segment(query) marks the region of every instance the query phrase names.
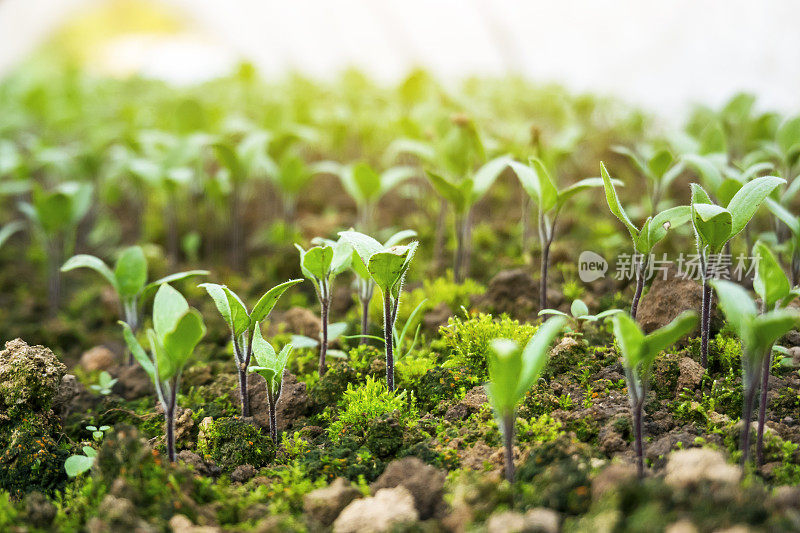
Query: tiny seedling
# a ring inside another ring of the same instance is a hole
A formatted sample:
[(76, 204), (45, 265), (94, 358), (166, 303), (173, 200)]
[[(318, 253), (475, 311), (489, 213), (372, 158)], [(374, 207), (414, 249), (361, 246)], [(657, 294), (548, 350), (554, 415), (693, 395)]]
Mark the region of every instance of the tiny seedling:
[(547, 309), (547, 284), (549, 265), (549, 251), (555, 237), (557, 220), (565, 203), (576, 194), (589, 188), (602, 186), (603, 182), (600, 178), (588, 178), (581, 180), (566, 188), (559, 190), (542, 160), (534, 157), (530, 161), (528, 165), (512, 160), (507, 160), (507, 164), (518, 178), (523, 188), (536, 202), (538, 209), (538, 229), (541, 252), (540, 291), (540, 310)]
[(299, 244), (294, 244), (300, 253), (300, 264), (303, 275), (313, 283), (320, 304), (321, 316), (321, 331), (319, 349), (319, 362), (318, 371), (320, 376), (324, 375), (326, 368), (326, 356), (330, 340), (328, 336), (329, 314), (332, 291), (332, 284), (335, 277), (348, 269), (351, 263), (353, 251), (351, 246), (340, 238), (337, 242), (327, 241), (322, 245), (315, 246), (307, 250), (303, 249)]
[(505, 471), (507, 480), (513, 483), (515, 474), (513, 455), (514, 428), (516, 417), (517, 406), (538, 378), (545, 365), (549, 348), (555, 338), (564, 328), (567, 322), (565, 317), (557, 316), (541, 325), (525, 347), (521, 349), (515, 341), (508, 339), (496, 339), (492, 341), (488, 359), (489, 379), (486, 390), (499, 425), (503, 432), (505, 448)]
[(196, 309), (190, 308), (184, 297), (168, 284), (162, 284), (156, 294), (153, 306), (153, 328), (146, 331), (150, 347), (150, 354), (145, 352), (128, 324), (121, 322), (126, 342), (133, 355), (154, 383), (157, 395), (164, 411), (166, 426), (166, 437), (167, 455), (170, 462), (175, 462), (175, 430), (174, 425), (178, 390), (183, 370), (188, 363), (197, 345), (204, 335), (206, 330), (201, 315)]
[(665, 192), (673, 181), (680, 175), (684, 168), (685, 162), (675, 158), (669, 149), (648, 144), (642, 144), (634, 150), (621, 145), (612, 147), (614, 151), (627, 157), (633, 165), (647, 180), (648, 191), (652, 209), (655, 213)]
[(270, 431), (271, 437), (277, 447), (279, 440), (276, 417), (276, 411), (282, 388), (284, 370), (289, 357), (293, 349), (291, 344), (285, 346), (280, 352), (276, 352), (272, 345), (263, 338), (258, 324), (254, 331), (253, 352), (257, 365), (250, 367), (250, 372), (258, 372), (266, 381), (266, 387), (268, 400)]
[(724, 280), (711, 280), (710, 285), (716, 290), (720, 306), (732, 328), (742, 341), (742, 356), (744, 395), (742, 418), (743, 426), (741, 435), (742, 467), (743, 471), (748, 459), (750, 436), (750, 425), (756, 392), (760, 383), (765, 359), (770, 358), (773, 343), (786, 333), (800, 325), (800, 312), (784, 309), (772, 309), (760, 314), (755, 302), (744, 288), (732, 282)]
[[(80, 268), (88, 268), (97, 272), (114, 288), (122, 309), (122, 320), (130, 326), (136, 333), (141, 322), (140, 311), (140, 305), (164, 283), (172, 283), (192, 276), (207, 275), (208, 270), (190, 270), (169, 275), (147, 284), (148, 272), (148, 266), (144, 250), (139, 246), (132, 246), (123, 250), (118, 257), (113, 270), (102, 260), (94, 256), (83, 254), (76, 255), (67, 260), (61, 268), (61, 272), (67, 272)], [(133, 355), (130, 354), (129, 365), (134, 363)]]
[(239, 297), (226, 286), (212, 283), (204, 283), (198, 286), (206, 289), (230, 330), (232, 339), (234, 357), (238, 374), (240, 399), (243, 417), (250, 417), (249, 394), (247, 388), (247, 373), (253, 353), (254, 333), (258, 328), (258, 324), (264, 321), (269, 315), (284, 292), (295, 285), (303, 281), (299, 279), (285, 282), (274, 287), (265, 293), (257, 302), (250, 313), (247, 307)]
[(77, 455), (73, 455), (67, 458), (65, 462), (64, 467), (68, 477), (73, 478), (78, 476), (90, 470), (94, 464), (98, 451), (90, 446), (83, 446), (82, 448), (83, 454)]
[(61, 296), (61, 281), (59, 269), (65, 255), (71, 254), (75, 243), (78, 224), (88, 211), (91, 205), (93, 185), (84, 183), (66, 182), (54, 189), (47, 191), (38, 186), (33, 187), (32, 203), (21, 202), (18, 207), (30, 220), (39, 239), (47, 259), (48, 301), (50, 314), (53, 315), (57, 312)]
[(770, 193), (786, 180), (772, 176), (764, 176), (752, 180), (743, 185), (734, 195), (725, 207), (713, 203), (706, 191), (699, 184), (691, 183), (691, 219), (695, 234), (697, 249), (701, 264), (702, 288), (701, 319), (701, 363), (706, 368), (708, 363), (708, 348), (712, 299), (713, 294), (709, 281), (716, 277), (715, 271), (721, 253), (728, 242), (742, 231)]
[(636, 319), (640, 299), (645, 285), (648, 262), (655, 245), (666, 237), (668, 231), (688, 222), (691, 217), (691, 210), (689, 206), (680, 206), (665, 210), (652, 217), (648, 217), (641, 227), (634, 226), (620, 202), (613, 181), (603, 163), (601, 161), (601, 174), (607, 202), (612, 213), (626, 226), (632, 241), (635, 255), (636, 267), (636, 285), (630, 312), (631, 317)]
[(601, 312), (595, 315), (590, 315), (588, 307), (581, 299), (577, 299), (572, 302), (569, 314), (563, 312), (555, 309), (544, 309), (539, 312), (539, 316), (548, 315), (554, 315), (566, 317), (572, 323), (572, 329), (579, 333), (582, 331), (584, 323), (589, 322), (597, 322), (622, 311), (617, 309), (612, 309)]
[(118, 382), (118, 379), (114, 378), (106, 371), (102, 371), (98, 377), (98, 383), (90, 385), (91, 390), (105, 396), (111, 394), (113, 386)]
[(383, 298), (384, 330), (384, 338), (386, 358), (387, 386), (390, 392), (395, 391), (394, 378), (394, 340), (393, 335), (395, 322), (404, 280), (418, 244), (416, 240), (408, 245), (395, 245), (387, 248), (373, 238), (361, 233), (353, 231), (345, 231), (340, 233), (342, 239), (349, 243), (355, 251), (372, 279), (381, 291)]
[(111, 429), (111, 426), (105, 425), (99, 427), (91, 425), (85, 427), (85, 429), (92, 432), (92, 437), (96, 442), (100, 442), (104, 437), (106, 432)]
[[(784, 308), (793, 300), (800, 296), (800, 288), (792, 289), (789, 281), (772, 252), (763, 242), (757, 242), (753, 249), (753, 256), (756, 260), (756, 270), (753, 285), (754, 291), (761, 299), (761, 312)], [(761, 390), (760, 394), (756, 448), (757, 464), (763, 464), (763, 439), (768, 399), (768, 388), (769, 378), (772, 361), (772, 352), (770, 348), (764, 358), (761, 371)]]
[(637, 470), (640, 478), (644, 477), (644, 457), (643, 410), (649, 385), (651, 369), (657, 355), (668, 348), (693, 329), (697, 322), (697, 314), (692, 311), (685, 311), (665, 326), (645, 335), (632, 317), (624, 314), (617, 314), (612, 317), (614, 333), (622, 355), (629, 398), (635, 441), (635, 449), (637, 460)]

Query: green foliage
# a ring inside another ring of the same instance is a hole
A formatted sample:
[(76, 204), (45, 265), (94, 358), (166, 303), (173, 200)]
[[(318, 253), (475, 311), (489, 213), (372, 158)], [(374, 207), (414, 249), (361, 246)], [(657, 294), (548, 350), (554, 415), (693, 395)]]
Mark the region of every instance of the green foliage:
[(13, 421), (0, 422), (0, 490), (9, 492), (15, 499), (32, 491), (37, 491), (48, 494), (61, 489), (66, 481), (64, 466), (68, 453), (63, 445), (59, 444), (63, 437), (59, 420), (52, 414), (29, 414)]
[(110, 374), (106, 371), (101, 371), (98, 377), (98, 383), (90, 385), (90, 389), (102, 395), (108, 396), (107, 395), (111, 394), (113, 386), (118, 382), (118, 379), (112, 378)]
[(250, 464), (257, 468), (265, 467), (275, 459), (275, 445), (268, 435), (263, 433), (251, 423), (238, 417), (217, 419), (202, 427), (198, 436), (197, 451), (200, 455), (212, 459), (224, 470), (229, 471), (242, 464)]
[(471, 377), (478, 382), (484, 382), (488, 377), (488, 361), (491, 341), (496, 338), (504, 338), (512, 340), (521, 345), (525, 345), (535, 332), (538, 326), (523, 324), (504, 315), (495, 321), (491, 315), (483, 314), (479, 315), (465, 319), (458, 317), (450, 317), (447, 325), (441, 327), (440, 332), (449, 356), (448, 365), (467, 368)]
[(576, 325), (576, 330), (581, 331), (583, 322), (594, 322), (601, 321), (605, 318), (614, 314), (621, 312), (621, 310), (615, 309), (606, 310), (595, 315), (589, 315), (589, 309), (581, 299), (577, 299), (572, 302), (570, 309), (570, 314), (565, 313), (555, 309), (545, 309), (538, 312), (539, 316), (546, 315), (552, 315), (561, 316), (566, 318)]
[(78, 476), (90, 470), (94, 463), (98, 451), (89, 446), (84, 446), (82, 449), (84, 453), (79, 455), (73, 455), (67, 458), (64, 464), (65, 471), (70, 478)]

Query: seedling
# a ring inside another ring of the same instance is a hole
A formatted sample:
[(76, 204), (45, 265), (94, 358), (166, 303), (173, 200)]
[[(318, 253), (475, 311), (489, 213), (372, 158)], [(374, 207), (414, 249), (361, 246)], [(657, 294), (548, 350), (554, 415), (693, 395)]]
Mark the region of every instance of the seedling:
[(279, 438), (277, 429), (276, 414), (277, 402), (279, 401), (282, 388), (284, 370), (293, 348), (291, 344), (285, 346), (280, 352), (276, 352), (270, 343), (263, 338), (258, 324), (254, 331), (253, 353), (255, 357), (257, 365), (250, 368), (250, 372), (258, 372), (266, 381), (270, 426), (270, 433), (274, 443), (278, 446)]
[(612, 318), (615, 337), (622, 354), (629, 399), (635, 442), (635, 449), (637, 460), (637, 470), (640, 478), (644, 477), (644, 442), (642, 418), (653, 363), (658, 354), (672, 345), (694, 328), (697, 322), (697, 314), (692, 311), (685, 311), (665, 326), (645, 335), (632, 317), (624, 314), (615, 314)]
[(326, 356), (329, 342), (328, 333), (329, 312), (332, 292), (332, 285), (334, 278), (349, 268), (352, 258), (352, 247), (341, 239), (337, 242), (327, 241), (323, 246), (315, 246), (306, 251), (298, 244), (294, 244), (300, 253), (300, 264), (303, 275), (313, 283), (320, 304), (321, 314), (321, 334), (319, 348), (319, 363), (318, 370), (321, 377), (326, 371)]
[(48, 300), (50, 314), (55, 315), (59, 306), (61, 294), (61, 281), (59, 269), (65, 255), (71, 254), (75, 243), (77, 226), (90, 208), (93, 189), (92, 184), (67, 182), (54, 189), (47, 191), (38, 186), (33, 188), (32, 203), (20, 202), (19, 209), (30, 219), (47, 258)]
[(531, 158), (528, 165), (509, 159), (507, 163), (518, 178), (523, 188), (537, 203), (539, 218), (539, 239), (541, 250), (540, 294), (540, 310), (547, 309), (547, 284), (549, 264), (549, 252), (556, 233), (556, 222), (561, 211), (566, 202), (577, 193), (588, 188), (601, 186), (603, 182), (600, 178), (588, 178), (581, 180), (570, 186), (559, 191), (544, 163), (539, 158)]
[(81, 455), (73, 455), (67, 458), (65, 462), (64, 467), (68, 477), (73, 478), (78, 476), (90, 470), (94, 464), (98, 451), (90, 446), (83, 446), (81, 450), (85, 453)]
[(205, 288), (228, 326), (231, 333), (234, 357), (238, 374), (240, 399), (243, 417), (250, 417), (249, 395), (247, 385), (247, 373), (253, 353), (255, 339), (259, 324), (268, 318), (283, 293), (291, 287), (303, 281), (299, 279), (285, 282), (274, 287), (265, 293), (257, 302), (250, 313), (240, 298), (226, 286), (210, 283), (205, 283), (198, 286)]
[[(340, 350), (331, 349), (330, 345), (339, 338), (350, 338), (344, 335), (347, 331), (349, 324), (345, 322), (328, 323), (328, 342), (329, 346), (326, 352), (326, 358), (331, 357), (335, 357), (344, 359), (347, 357), (346, 353)], [(291, 343), (295, 349), (315, 349), (319, 350), (320, 344), (320, 337), (315, 339), (304, 335), (296, 334), (291, 335)]]
[(184, 297), (168, 284), (162, 284), (156, 294), (153, 306), (153, 328), (146, 331), (150, 347), (150, 354), (145, 352), (128, 324), (121, 322), (126, 342), (133, 355), (153, 381), (159, 401), (163, 407), (166, 425), (166, 439), (167, 455), (170, 462), (175, 462), (175, 439), (174, 422), (181, 375), (195, 348), (204, 335), (206, 330), (201, 315), (196, 309), (190, 308)]
[[(107, 280), (114, 289), (120, 302), (122, 318), (131, 328), (136, 333), (140, 324), (140, 304), (158, 289), (163, 283), (172, 283), (193, 276), (208, 275), (208, 270), (190, 270), (169, 275), (147, 284), (148, 272), (148, 265), (143, 249), (139, 246), (131, 246), (121, 252), (112, 271), (105, 262), (94, 256), (84, 254), (76, 255), (67, 260), (61, 268), (61, 272), (66, 272), (79, 268), (89, 268), (94, 270)], [(129, 357), (129, 364), (135, 363), (132, 353)]]
[[(742, 416), (741, 448), (742, 454), (741, 464), (743, 472), (749, 456), (750, 426), (755, 396), (762, 377), (765, 360), (770, 358), (773, 343), (786, 333), (800, 325), (800, 315), (797, 311), (785, 309), (775, 309), (759, 314), (755, 302), (744, 288), (732, 282), (723, 280), (711, 280), (710, 285), (716, 290), (720, 306), (732, 328), (742, 341), (742, 355), (744, 398)], [(776, 285), (762, 280), (759, 290), (769, 295), (770, 301), (782, 291), (775, 290)], [(762, 273), (765, 277), (774, 273), (772, 269), (768, 268)]]
[(499, 425), (503, 432), (505, 448), (505, 473), (508, 481), (513, 483), (515, 475), (513, 452), (514, 429), (518, 404), (537, 380), (546, 363), (548, 350), (554, 339), (564, 329), (568, 318), (557, 316), (544, 323), (539, 327), (525, 347), (521, 349), (515, 341), (508, 339), (496, 339), (492, 341), (488, 359), (489, 379), (486, 390)]
[(684, 168), (684, 161), (675, 159), (670, 150), (649, 144), (641, 144), (635, 151), (624, 146), (615, 146), (611, 148), (616, 152), (627, 157), (633, 165), (647, 180), (648, 191), (652, 208), (654, 215), (665, 192), (673, 181), (680, 175)]
[(720, 254), (727, 243), (744, 229), (769, 194), (786, 180), (772, 176), (764, 176), (749, 181), (737, 191), (725, 208), (713, 203), (704, 189), (698, 184), (691, 184), (691, 219), (695, 234), (697, 249), (701, 264), (702, 287), (701, 322), (701, 358), (703, 367), (707, 367), (709, 333), (712, 298), (712, 291), (709, 281), (716, 276), (715, 271), (718, 265)]
[(548, 315), (554, 315), (566, 317), (572, 325), (574, 330), (581, 333), (584, 323), (601, 321), (606, 318), (622, 311), (617, 309), (612, 309), (604, 311), (595, 315), (590, 315), (588, 307), (582, 300), (577, 299), (572, 302), (570, 309), (570, 314), (554, 309), (544, 309), (539, 312), (539, 316)]
[(611, 211), (626, 227), (630, 235), (634, 251), (634, 260), (636, 264), (636, 285), (630, 311), (631, 318), (636, 319), (640, 299), (645, 285), (647, 268), (650, 256), (656, 244), (666, 237), (668, 231), (688, 222), (691, 216), (690, 206), (680, 206), (665, 210), (652, 217), (648, 217), (640, 227), (635, 226), (631, 221), (620, 202), (613, 182), (603, 163), (601, 161), (601, 174), (607, 202)]
[[(766, 203), (771, 212), (788, 228), (792, 235), (790, 246), (791, 262), (790, 260), (791, 283), (793, 285), (800, 283), (800, 217), (796, 216), (787, 209), (781, 204), (768, 197)], [(796, 179), (794, 183), (800, 184), (800, 179)]]
[(381, 291), (383, 298), (384, 330), (384, 337), (386, 358), (387, 386), (392, 393), (395, 389), (394, 380), (394, 345), (393, 332), (403, 284), (405, 277), (419, 242), (414, 241), (408, 245), (395, 245), (387, 248), (372, 237), (353, 231), (345, 231), (340, 233), (342, 239), (349, 242), (373, 280)]
[[(763, 242), (757, 242), (753, 250), (753, 257), (757, 259), (755, 276), (753, 282), (754, 291), (761, 299), (761, 309), (762, 313), (769, 310), (785, 308), (792, 300), (800, 296), (800, 288), (792, 289), (789, 281), (772, 252)], [(769, 377), (772, 361), (772, 348), (765, 355), (761, 372), (761, 389), (759, 405), (758, 424), (756, 446), (757, 464), (763, 464), (763, 438), (768, 398), (768, 387)]]
[(96, 442), (100, 442), (104, 438), (105, 432), (111, 429), (111, 426), (105, 425), (99, 427), (91, 425), (85, 427), (85, 429), (92, 432), (92, 437)]
[(106, 371), (102, 371), (99, 375), (98, 379), (98, 383), (90, 385), (90, 388), (96, 392), (102, 395), (107, 395), (111, 394), (113, 386), (117, 383), (118, 379), (114, 378)]

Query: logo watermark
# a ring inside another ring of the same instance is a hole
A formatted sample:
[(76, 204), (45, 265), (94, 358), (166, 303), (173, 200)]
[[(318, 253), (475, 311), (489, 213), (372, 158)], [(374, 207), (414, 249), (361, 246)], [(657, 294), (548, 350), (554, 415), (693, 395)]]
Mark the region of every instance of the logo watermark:
[(592, 251), (582, 251), (578, 260), (578, 271), (579, 277), (583, 282), (588, 283), (604, 277), (609, 267), (608, 262), (600, 255)]
[[(665, 280), (673, 273), (674, 278), (702, 280), (704, 267), (708, 278), (741, 281), (754, 275), (760, 257), (741, 254), (734, 256), (727, 254), (710, 255), (705, 262), (699, 254), (681, 254), (675, 259), (669, 259), (665, 253), (658, 257), (654, 254), (646, 256), (639, 254), (619, 254), (614, 261), (613, 278), (617, 280), (635, 280), (640, 268), (647, 280), (658, 278)], [(589, 283), (605, 277), (609, 269), (609, 262), (599, 254), (587, 250), (580, 253), (578, 260), (578, 274), (582, 282)]]

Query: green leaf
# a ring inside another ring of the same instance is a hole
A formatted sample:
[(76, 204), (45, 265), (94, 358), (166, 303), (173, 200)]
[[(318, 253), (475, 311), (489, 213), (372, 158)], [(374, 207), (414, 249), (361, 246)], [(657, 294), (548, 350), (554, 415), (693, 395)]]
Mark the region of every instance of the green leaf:
[(755, 317), (752, 324), (753, 338), (755, 345), (751, 351), (754, 355), (766, 354), (768, 348), (781, 337), (793, 329), (800, 327), (800, 314), (796, 310), (784, 309), (777, 309)]
[[(594, 177), (592, 178), (585, 178), (569, 186), (558, 193), (558, 204), (562, 205), (569, 199), (576, 194), (590, 188), (595, 188), (604, 187), (604, 181), (602, 178)], [(617, 180), (611, 180), (615, 185), (621, 186), (623, 184)]]
[(731, 236), (734, 236), (743, 230), (746, 225), (770, 193), (782, 184), (787, 183), (784, 179), (772, 176), (763, 176), (755, 179), (745, 184), (736, 194), (731, 200), (727, 207), (732, 216), (732, 229)]
[(601, 174), (604, 186), (605, 194), (608, 205), (612, 213), (625, 225), (629, 232), (633, 241), (636, 243), (639, 235), (639, 230), (630, 220), (620, 202), (610, 176), (603, 163), (601, 161)]
[(211, 273), (207, 270), (189, 270), (168, 275), (161, 278), (146, 285), (142, 291), (140, 297), (141, 300), (145, 300), (161, 285), (166, 283), (168, 284), (195, 276), (205, 276)]
[(726, 209), (714, 204), (692, 204), (693, 216), (694, 214), (693, 222), (695, 229), (700, 237), (702, 242), (710, 246), (712, 253), (718, 253), (724, 245), (732, 236), (731, 230), (732, 226), (732, 214)]
[(238, 337), (249, 329), (251, 325), (251, 321), (250, 316), (245, 305), (238, 295), (237, 295), (227, 287), (223, 286), (231, 316), (231, 321), (233, 328), (234, 335)]
[(166, 334), (163, 341), (163, 346), (167, 354), (170, 358), (174, 367), (179, 371), (184, 367), (191, 356), (196, 346), (205, 334), (206, 330), (200, 313), (194, 309), (189, 309), (177, 322), (175, 329)]
[(370, 167), (367, 163), (360, 162), (353, 166), (348, 168), (341, 174), (343, 183), (348, 192), (359, 205), (375, 200), (380, 196), (381, 190), (381, 178), (379, 174)]
[[(685, 161), (689, 167), (697, 171), (702, 182), (713, 190), (718, 189), (723, 181), (722, 173), (716, 165), (710, 160), (702, 155), (694, 154), (687, 154), (682, 156), (683, 161)], [(709, 198), (697, 203), (711, 203)]]
[(155, 332), (159, 339), (163, 340), (165, 336), (176, 328), (178, 322), (181, 318), (189, 309), (186, 299), (176, 290), (167, 284), (162, 284), (156, 294), (153, 307), (153, 324)]
[[(171, 357), (167, 353), (156, 332), (152, 329), (148, 329), (147, 334), (148, 340), (150, 344), (151, 350), (154, 356), (156, 372), (156, 381), (163, 382), (169, 381), (179, 370)], [(155, 386), (158, 388), (158, 384)]]
[(116, 278), (118, 291), (123, 300), (127, 300), (136, 297), (143, 289), (147, 281), (148, 269), (147, 261), (141, 247), (137, 246), (131, 246), (122, 251), (115, 265), (114, 277)]
[(89, 268), (95, 271), (105, 278), (118, 293), (120, 293), (118, 282), (114, 274), (102, 260), (94, 256), (84, 254), (80, 254), (74, 256), (67, 260), (61, 268), (61, 272), (67, 272), (79, 268)]
[(788, 120), (781, 125), (776, 133), (776, 141), (782, 152), (790, 159), (800, 150), (800, 116)]
[(430, 182), (433, 187), (444, 199), (452, 204), (455, 211), (460, 214), (466, 212), (467, 202), (467, 197), (462, 189), (454, 185), (440, 175), (429, 170), (426, 170)]
[(404, 240), (417, 237), (417, 232), (413, 230), (401, 230), (390, 237), (383, 245), (384, 248), (388, 248), (397, 244)]
[(90, 457), (83, 455), (72, 455), (66, 459), (64, 467), (68, 477), (75, 477), (84, 473), (91, 469), (94, 463), (94, 457)]
[(238, 182), (246, 177), (245, 171), (237, 154), (233, 148), (222, 142), (211, 144), (217, 158), (221, 165), (229, 171), (231, 179)]
[(515, 390), (516, 399), (521, 399), (537, 380), (547, 360), (548, 350), (553, 341), (564, 329), (567, 323), (567, 317), (554, 316), (540, 325), (521, 353), (521, 368), (519, 376), (519, 382)]
[(490, 160), (479, 168), (474, 175), (473, 180), (473, 187), (474, 201), (483, 197), (491, 186), (509, 165), (510, 158), (506, 155)]
[(379, 242), (373, 238), (362, 233), (351, 230), (347, 231), (343, 231), (339, 233), (340, 237), (349, 242), (365, 266), (366, 267), (370, 257), (374, 254), (384, 249), (384, 246)]
[(15, 221), (7, 224), (0, 229), (0, 249), (10, 237), (24, 228), (24, 226), (20, 221)]
[(203, 283), (198, 286), (205, 289), (211, 297), (224, 320), (229, 327), (233, 330), (234, 327), (230, 308), (227, 296), (222, 285), (211, 283)]
[(690, 183), (691, 201), (692, 204), (697, 204), (704, 203), (713, 204), (713, 203), (708, 194), (701, 185), (694, 183)]
[(665, 174), (672, 164), (675, 159), (669, 150), (663, 149), (655, 153), (651, 159), (647, 163), (649, 171), (655, 178), (660, 179)]
[(726, 280), (713, 280), (710, 282), (716, 292), (719, 302), (719, 306), (722, 310), (731, 326), (744, 341), (749, 336), (750, 323), (757, 314), (756, 304), (746, 290), (737, 284)]
[(660, 352), (668, 348), (690, 332), (697, 326), (698, 318), (697, 313), (693, 311), (685, 311), (669, 323), (645, 336), (642, 349), (646, 360), (644, 364), (649, 364)]
[(572, 316), (577, 318), (580, 317), (585, 316), (589, 314), (589, 310), (587, 305), (580, 299), (577, 299), (572, 302), (570, 312)]
[(516, 393), (518, 389), (520, 373), (522, 369), (522, 360), (521, 351), (517, 343), (509, 339), (495, 339), (491, 341), (488, 360), (489, 382), (486, 387), (487, 394), (496, 413), (501, 416), (513, 413), (519, 399)]
[(331, 272), (331, 268), (334, 252), (333, 246), (315, 246), (306, 251), (302, 257), (302, 268), (304, 273), (320, 280), (326, 280), (329, 276)]
[(123, 328), (123, 336), (129, 349), (136, 360), (149, 376), (150, 376), (151, 380), (155, 380), (155, 368), (153, 363), (136, 338), (129, 325), (124, 322), (120, 321), (118, 322)]
[(381, 173), (380, 178), (381, 189), (380, 194), (384, 194), (392, 189), (400, 183), (415, 176), (418, 172), (413, 167), (405, 166), (396, 166), (387, 169)]
[(341, 238), (332, 245), (333, 251), (333, 256), (331, 262), (331, 276), (337, 276), (349, 268), (353, 257), (353, 248), (349, 241), (340, 237)]
[(654, 216), (648, 228), (648, 238), (651, 248), (665, 237), (668, 232), (690, 221), (692, 217), (690, 206), (677, 206), (661, 212)]
[(371, 256), (368, 263), (367, 268), (372, 278), (384, 293), (390, 291), (399, 280), (404, 272), (407, 258), (410, 250), (408, 246), (397, 245), (381, 252), (376, 253)]
[(276, 286), (271, 289), (260, 298), (254, 307), (251, 314), (251, 319), (253, 323), (259, 323), (265, 320), (271, 312), (284, 292), (293, 286), (302, 282), (302, 279), (295, 279), (283, 283)]
[[(795, 236), (800, 236), (800, 219), (790, 212), (783, 206), (777, 202), (767, 197), (766, 202), (769, 209), (778, 219), (786, 225)], [(796, 182), (800, 183), (800, 179), (799, 178)]]
[(634, 369), (644, 361), (644, 354), (642, 348), (645, 336), (636, 323), (629, 315), (620, 313), (613, 316), (612, 319), (614, 334), (623, 356), (624, 363), (627, 368)]
[(558, 191), (544, 163), (538, 158), (530, 158), (530, 164), (537, 176), (538, 190), (538, 194), (536, 197), (538, 200), (539, 208), (542, 212), (546, 212), (555, 207), (558, 201)]
[(759, 241), (754, 245), (753, 252), (753, 256), (757, 259), (755, 276), (753, 280), (753, 287), (755, 292), (761, 297), (766, 310), (772, 310), (774, 306), (788, 296), (791, 289), (791, 285), (786, 275), (771, 250), (763, 242)]

